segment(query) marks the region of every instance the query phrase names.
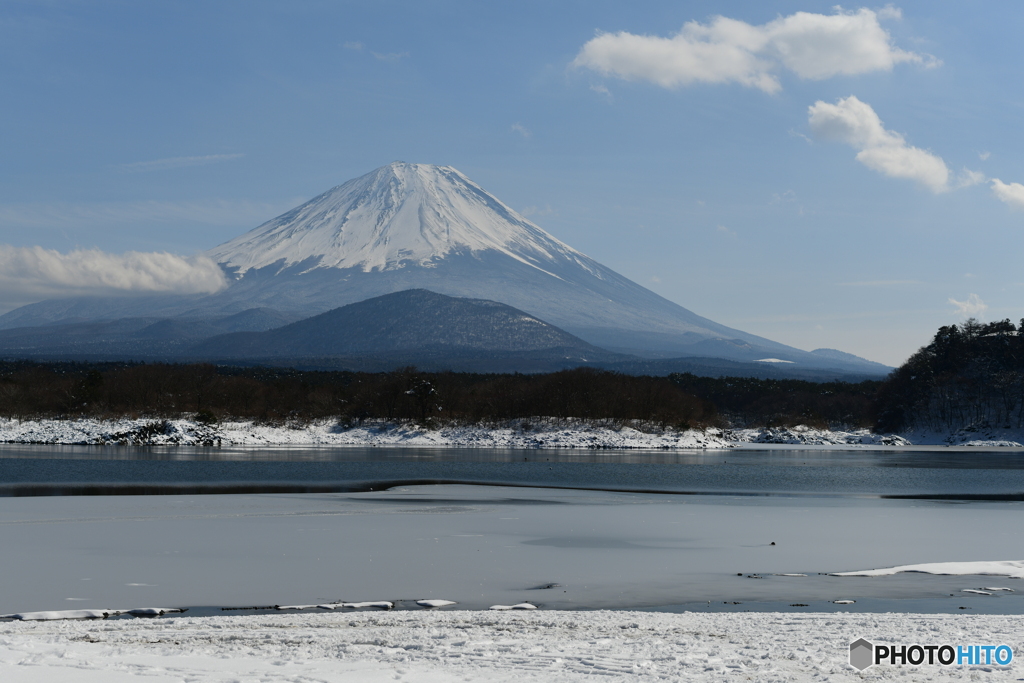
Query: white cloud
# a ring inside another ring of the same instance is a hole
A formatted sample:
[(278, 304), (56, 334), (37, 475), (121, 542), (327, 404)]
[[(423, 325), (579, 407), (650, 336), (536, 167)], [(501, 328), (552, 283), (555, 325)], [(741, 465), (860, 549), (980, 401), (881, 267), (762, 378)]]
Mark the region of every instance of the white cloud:
[(30, 301), (59, 296), (141, 293), (209, 293), (217, 291), (226, 285), (225, 275), (213, 260), (203, 255), (184, 257), (164, 252), (129, 252), (122, 254), (112, 254), (95, 249), (80, 249), (65, 253), (39, 247), (16, 247), (0, 244), (0, 305), (20, 305)]
[(512, 131), (520, 134), (524, 138), (531, 138), (531, 132), (524, 126), (520, 123), (517, 122), (510, 127)]
[(772, 93), (782, 89), (776, 73), (784, 67), (804, 79), (819, 80), (837, 76), (891, 70), (897, 63), (914, 62), (934, 67), (938, 60), (894, 47), (890, 34), (879, 24), (879, 19), (894, 19), (900, 17), (898, 9), (889, 7), (879, 12), (864, 8), (853, 12), (838, 11), (832, 15), (798, 12), (759, 26), (721, 16), (714, 17), (706, 25), (692, 20), (671, 38), (627, 33), (600, 33), (583, 46), (572, 64), (629, 80), (645, 80), (667, 88), (703, 83), (737, 83)]
[(1017, 183), (1003, 183), (1000, 179), (994, 178), (990, 181), (993, 192), (998, 199), (1014, 208), (1020, 209), (1024, 209), (1024, 185)]
[(123, 164), (121, 168), (128, 172), (143, 172), (165, 170), (186, 167), (207, 165), (242, 158), (245, 154), (218, 154), (214, 155), (177, 157)]
[(971, 293), (966, 301), (958, 301), (952, 298), (948, 298), (948, 302), (956, 308), (955, 313), (965, 318), (976, 317), (984, 313), (988, 307), (980, 298), (977, 294)]
[(908, 145), (901, 134), (886, 130), (872, 107), (851, 95), (833, 105), (820, 101), (809, 107), (809, 123), (812, 131), (818, 138), (843, 142), (859, 150), (856, 159), (866, 166), (887, 176), (915, 180), (938, 194), (949, 189), (949, 170), (943, 160), (930, 152)]
[(991, 155), (991, 152), (987, 151), (983, 151), (985, 152), (980, 152), (978, 155), (980, 160), (984, 161), (988, 159)]
[(364, 47), (363, 43), (358, 41), (347, 41), (342, 44), (344, 48), (357, 51), (361, 51)]
[(604, 96), (610, 100), (612, 99), (612, 93), (605, 85), (601, 84), (591, 85), (590, 90)]

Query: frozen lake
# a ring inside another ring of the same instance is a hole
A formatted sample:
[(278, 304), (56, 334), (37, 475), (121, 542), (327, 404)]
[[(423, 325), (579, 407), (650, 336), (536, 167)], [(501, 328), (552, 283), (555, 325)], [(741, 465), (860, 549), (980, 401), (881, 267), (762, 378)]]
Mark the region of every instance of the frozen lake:
[[(704, 453), (467, 451), (407, 452), (401, 449), (98, 449), (17, 446), (0, 449), (0, 548), (0, 612), (157, 606), (194, 608), (191, 614), (219, 612), (219, 608), (387, 600), (412, 609), (417, 598), (447, 598), (470, 610), (527, 601), (547, 609), (773, 610), (814, 611), (837, 610), (1024, 613), (1024, 583), (1008, 578), (911, 574), (882, 577), (834, 577), (826, 573), (933, 562), (1022, 559), (1024, 463), (1018, 453), (773, 450)], [(124, 493), (136, 486), (167, 495), (20, 495), (27, 493)], [(287, 492), (197, 495), (194, 490), (282, 490)], [(986, 596), (962, 591), (993, 586), (1019, 589)]]

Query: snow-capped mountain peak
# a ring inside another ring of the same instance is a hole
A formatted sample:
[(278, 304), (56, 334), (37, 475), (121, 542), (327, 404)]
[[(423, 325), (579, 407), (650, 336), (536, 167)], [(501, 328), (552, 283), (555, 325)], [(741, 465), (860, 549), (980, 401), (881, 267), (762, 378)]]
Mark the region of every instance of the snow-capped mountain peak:
[(551, 264), (567, 259), (594, 273), (593, 262), (521, 216), (452, 167), (394, 162), (325, 192), (298, 207), (208, 252), (218, 262), (238, 269), (238, 274), (276, 264), (283, 267), (312, 260), (310, 268), (358, 268), (363, 271), (398, 269), (406, 265), (426, 266), (454, 252), (497, 251), (549, 273)]

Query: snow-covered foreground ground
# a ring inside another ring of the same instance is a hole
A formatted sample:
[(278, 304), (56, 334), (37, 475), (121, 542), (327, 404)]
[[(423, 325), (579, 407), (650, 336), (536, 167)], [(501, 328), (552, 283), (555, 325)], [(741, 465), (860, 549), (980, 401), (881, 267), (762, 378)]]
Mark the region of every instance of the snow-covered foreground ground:
[(7, 683), (49, 682), (102, 683), (141, 680), (155, 683), (260, 681), (297, 683), (413, 681), (418, 683), (622, 680), (629, 681), (851, 681), (874, 680), (924, 681), (943, 680), (1006, 681), (1021, 680), (1021, 665), (999, 666), (874, 666), (860, 673), (848, 665), (849, 644), (862, 637), (876, 643), (1008, 644), (1018, 658), (1024, 655), (1024, 631), (1018, 617), (893, 614), (667, 614), (632, 612), (557, 612), (501, 613), (456, 611), (254, 616), (84, 622), (17, 622), (0, 624), (0, 679)]
[(126, 419), (109, 420), (0, 419), (0, 443), (90, 445), (268, 446), (272, 445), (448, 447), (539, 449), (570, 448), (649, 449), (715, 449), (762, 444), (866, 447), (898, 447), (912, 445), (951, 445), (985, 447), (1023, 447), (1024, 430), (970, 429), (951, 434), (920, 432), (902, 435), (873, 434), (867, 430), (835, 431), (799, 426), (788, 428), (723, 430), (719, 429), (643, 431), (630, 427), (611, 427), (579, 421), (555, 421), (539, 418), (503, 427), (488, 427), (475, 425), (447, 426), (430, 429), (412, 424), (380, 424), (344, 428), (332, 419), (291, 426), (276, 426), (244, 421), (228, 421), (212, 425), (183, 420)]

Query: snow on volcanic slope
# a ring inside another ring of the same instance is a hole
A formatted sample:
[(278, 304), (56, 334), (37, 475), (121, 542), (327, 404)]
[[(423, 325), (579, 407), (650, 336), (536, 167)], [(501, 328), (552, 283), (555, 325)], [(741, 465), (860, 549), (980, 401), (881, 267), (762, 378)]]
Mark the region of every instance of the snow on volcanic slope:
[(64, 320), (108, 320), (137, 317), (218, 318), (258, 307), (307, 317), (371, 298), (412, 289), (424, 289), (449, 296), (491, 300), (510, 305), (600, 347), (643, 355), (716, 357), (748, 362), (766, 358), (795, 362), (810, 368), (838, 368), (859, 373), (881, 374), (886, 368), (857, 359), (816, 355), (716, 323), (654, 293), (560, 241), (526, 219), (452, 167), (395, 162), (336, 187), (249, 232), (206, 252), (232, 275), (228, 288), (207, 296), (90, 297), (39, 302), (0, 316), (0, 329), (50, 324)]
[[(206, 253), (235, 275), (234, 285), (209, 300), (247, 299), (248, 303), (291, 310), (313, 307), (322, 311), (388, 293), (420, 288), (452, 296), (489, 299), (516, 307), (600, 346), (664, 346), (679, 355), (737, 356), (749, 360), (769, 354), (820, 366), (820, 359), (799, 350), (715, 323), (653, 293), (549, 235), (452, 167), (395, 162), (333, 188), (298, 207)], [(736, 347), (686, 351), (695, 342), (713, 339), (742, 340), (759, 348)], [(642, 340), (636, 332), (653, 334), (655, 338)]]
[(565, 259), (601, 278), (601, 272), (590, 259), (547, 233), (489, 194), (455, 168), (396, 162), (329, 190), (285, 214), (208, 252), (218, 262), (238, 269), (238, 274), (276, 264), (286, 267), (315, 258), (317, 268), (359, 268), (364, 271), (402, 268), (406, 262), (424, 266), (455, 251), (494, 250), (558, 277), (547, 268)]

